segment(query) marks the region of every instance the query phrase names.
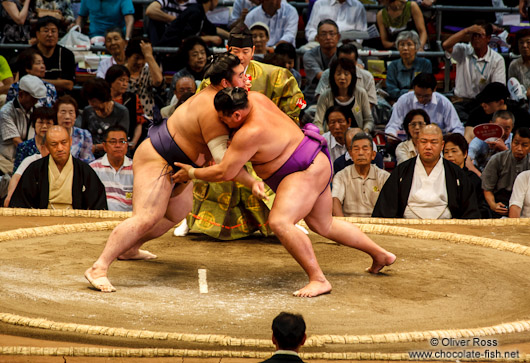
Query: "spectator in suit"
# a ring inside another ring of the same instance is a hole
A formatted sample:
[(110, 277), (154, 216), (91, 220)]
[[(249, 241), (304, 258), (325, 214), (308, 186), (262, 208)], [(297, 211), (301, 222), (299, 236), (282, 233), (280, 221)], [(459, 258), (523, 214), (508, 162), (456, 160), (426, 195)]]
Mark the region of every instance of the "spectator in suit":
[(272, 357), (262, 362), (263, 363), (281, 363), (290, 362), (303, 363), (302, 359), (299, 357), (298, 353), (301, 347), (305, 343), (306, 337), (306, 325), (302, 315), (283, 312), (273, 319), (272, 328), (273, 331), (272, 340), (276, 348), (276, 351)]
[(464, 219), (481, 218), (476, 202), (473, 186), (461, 168), (449, 161), (442, 158), (441, 153), (444, 146), (442, 130), (435, 123), (424, 127), (420, 132), (418, 148), (418, 156), (410, 159), (399, 165), (393, 171), (383, 188), (372, 213), (372, 217), (394, 218), (433, 219), (449, 219), (453, 218)]
[(484, 219), (491, 218), (491, 211), (485, 199), (481, 184), (482, 184), (481, 180), (477, 175), (477, 174), (470, 170), (465, 166), (468, 153), (468, 144), (465, 138), (461, 134), (455, 133), (444, 135), (444, 148), (443, 152), (444, 158), (458, 165), (466, 174), (474, 189), (478, 207), (482, 218)]
[(11, 198), (9, 207), (26, 208), (51, 209), (107, 209), (105, 190), (103, 185), (93, 170), (87, 164), (72, 157), (70, 153), (71, 139), (66, 129), (57, 125), (49, 128), (46, 134), (45, 144), (50, 154), (30, 164), (23, 174)]

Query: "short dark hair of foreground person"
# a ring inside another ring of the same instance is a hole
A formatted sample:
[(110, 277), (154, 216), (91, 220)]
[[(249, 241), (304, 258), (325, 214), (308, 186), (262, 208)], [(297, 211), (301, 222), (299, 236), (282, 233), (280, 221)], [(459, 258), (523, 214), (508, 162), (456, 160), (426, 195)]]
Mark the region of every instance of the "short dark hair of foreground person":
[(305, 331), (306, 329), (306, 325), (302, 315), (289, 313), (285, 312), (281, 312), (273, 321), (272, 326), (273, 333), (272, 340), (276, 348), (276, 351), (272, 357), (262, 363), (299, 362), (303, 362), (301, 358), (297, 354), (301, 346), (305, 343), (306, 337)]

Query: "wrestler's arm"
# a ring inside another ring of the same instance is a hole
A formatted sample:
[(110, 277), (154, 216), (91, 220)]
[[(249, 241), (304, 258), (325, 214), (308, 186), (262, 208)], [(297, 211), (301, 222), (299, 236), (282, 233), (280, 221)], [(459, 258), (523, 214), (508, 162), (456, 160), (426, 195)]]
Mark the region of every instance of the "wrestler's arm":
[(180, 167), (197, 179), (214, 182), (219, 181), (228, 181), (240, 176), (245, 163), (251, 159), (256, 153), (258, 149), (257, 143), (259, 142), (258, 135), (254, 130), (244, 130), (242, 129), (235, 133), (230, 146), (226, 152), (224, 157), (220, 163), (206, 168), (195, 169), (188, 165), (179, 163), (175, 163), (176, 166)]

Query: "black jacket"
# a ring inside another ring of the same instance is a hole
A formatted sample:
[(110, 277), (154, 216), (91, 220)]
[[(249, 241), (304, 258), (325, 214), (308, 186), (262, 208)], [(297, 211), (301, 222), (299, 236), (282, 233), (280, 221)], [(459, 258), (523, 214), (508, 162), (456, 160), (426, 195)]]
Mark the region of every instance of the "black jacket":
[[(11, 207), (26, 208), (47, 209), (49, 201), (49, 189), (48, 168), (50, 155), (30, 164), (23, 174), (14, 192), (9, 205)], [(92, 168), (87, 164), (73, 157), (73, 164), (72, 205), (73, 209), (96, 210), (107, 210), (107, 204), (105, 190), (104, 186)]]
[[(391, 174), (380, 193), (379, 197), (372, 213), (372, 217), (395, 218), (402, 218), (407, 205), (412, 183), (417, 156), (400, 164)], [(449, 161), (443, 159), (443, 164), (445, 171), (445, 175), (448, 198), (448, 206), (453, 218), (462, 219), (477, 219), (481, 217), (477, 204), (475, 193), (473, 186), (464, 172), (460, 167)]]

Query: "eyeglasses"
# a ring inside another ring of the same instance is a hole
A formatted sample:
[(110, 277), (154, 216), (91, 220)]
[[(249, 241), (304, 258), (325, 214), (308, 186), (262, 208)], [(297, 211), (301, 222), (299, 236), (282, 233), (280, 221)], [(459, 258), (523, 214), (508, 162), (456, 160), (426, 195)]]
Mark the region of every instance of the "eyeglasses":
[(399, 41), (398, 48), (414, 48), (417, 46), (414, 43), (401, 41), (400, 43)]
[(413, 128), (426, 126), (426, 123), (424, 122), (412, 122), (414, 123), (409, 123), (409, 127)]
[(51, 126), (55, 124), (54, 123), (52, 120), (45, 121), (47, 120), (38, 120), (34, 123), (38, 124)]
[(120, 140), (115, 139), (111, 139), (104, 142), (112, 145), (116, 145), (116, 144), (120, 145), (123, 144), (127, 144), (127, 140), (123, 139), (118, 139)]

